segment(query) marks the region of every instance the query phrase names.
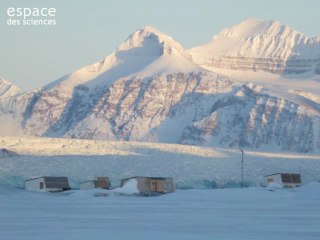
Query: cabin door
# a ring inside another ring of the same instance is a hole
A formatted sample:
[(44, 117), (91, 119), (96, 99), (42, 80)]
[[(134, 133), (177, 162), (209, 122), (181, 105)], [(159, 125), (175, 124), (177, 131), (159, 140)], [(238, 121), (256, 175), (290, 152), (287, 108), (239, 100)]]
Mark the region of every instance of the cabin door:
[(163, 187), (164, 183), (161, 181), (157, 181), (156, 184), (156, 192), (163, 192), (164, 190), (164, 185)]
[(155, 180), (153, 181), (151, 181), (150, 187), (150, 191), (153, 192), (162, 192), (164, 191), (163, 182)]
[(152, 180), (151, 179), (149, 186), (149, 191), (154, 192), (156, 191), (157, 187), (157, 182)]
[(154, 180), (152, 180), (150, 186), (151, 186), (150, 189), (151, 192), (158, 192), (159, 190), (159, 185), (158, 181)]

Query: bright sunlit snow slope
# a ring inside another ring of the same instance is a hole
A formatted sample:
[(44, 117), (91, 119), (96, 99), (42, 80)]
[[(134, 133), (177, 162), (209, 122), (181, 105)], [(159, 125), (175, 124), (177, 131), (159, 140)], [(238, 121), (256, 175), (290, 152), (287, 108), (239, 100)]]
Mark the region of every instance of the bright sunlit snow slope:
[(248, 19), (230, 28), (223, 30), (220, 34), (216, 36), (208, 43), (202, 46), (196, 47), (191, 50), (192, 53), (206, 54), (210, 54), (214, 56), (239, 56), (257, 58), (274, 58), (287, 59), (290, 57), (295, 56), (308, 59), (319, 58), (320, 54), (320, 38), (309, 38), (291, 28), (276, 21), (268, 20)]
[(253, 71), (260, 70), (277, 73), (298, 73), (312, 71), (319, 74), (320, 70), (320, 37), (309, 38), (291, 28), (276, 21), (266, 20), (248, 19), (230, 28), (226, 29), (216, 36), (208, 43), (190, 50), (190, 52), (195, 62), (203, 66), (210, 66), (228, 69), (252, 70)]
[(83, 68), (63, 77), (55, 82), (50, 84), (45, 88), (52, 88), (58, 86), (62, 86), (61, 90), (70, 91), (72, 92), (74, 87), (81, 85), (91, 88), (102, 87), (108, 85), (110, 86), (114, 81), (132, 74), (137, 74), (142, 77), (160, 74), (166, 74), (180, 72), (187, 72), (198, 71), (202, 68), (196, 66), (192, 61), (188, 53), (184, 50), (182, 46), (171, 37), (150, 26), (146, 26), (130, 35), (126, 41), (121, 44), (115, 52), (98, 62)]

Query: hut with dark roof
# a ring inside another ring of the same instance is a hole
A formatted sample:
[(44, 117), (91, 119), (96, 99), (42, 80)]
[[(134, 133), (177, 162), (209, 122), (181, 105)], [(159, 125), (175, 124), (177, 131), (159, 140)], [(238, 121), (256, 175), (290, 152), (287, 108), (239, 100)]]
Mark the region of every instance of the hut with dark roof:
[(272, 174), (264, 176), (265, 181), (267, 185), (272, 184), (272, 183), (280, 185), (280, 186), (289, 188), (293, 187), (297, 187), (301, 186), (301, 175), (296, 173), (275, 173), (273, 174)]
[(25, 180), (25, 189), (27, 190), (34, 191), (53, 192), (58, 192), (65, 191), (70, 189), (69, 183), (67, 177), (63, 177), (45, 176)]

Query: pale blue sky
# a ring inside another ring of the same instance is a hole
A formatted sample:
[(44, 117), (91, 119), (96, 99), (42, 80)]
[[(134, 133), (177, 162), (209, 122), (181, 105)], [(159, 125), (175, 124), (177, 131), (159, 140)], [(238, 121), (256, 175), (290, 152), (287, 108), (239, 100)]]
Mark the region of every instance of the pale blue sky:
[[(178, 41), (187, 49), (207, 42), (224, 28), (232, 26), (248, 18), (271, 19), (280, 21), (309, 36), (320, 36), (320, 0), (266, 0), (262, 1), (256, 0), (225, 0), (221, 1), (209, 0), (103, 0), (27, 0), (0, 0), (0, 76), (9, 80), (24, 90), (28, 90), (39, 87), (79, 68), (95, 62), (108, 55), (135, 30), (146, 25), (151, 25), (170, 35)], [(6, 22), (7, 18), (6, 9), (10, 7), (55, 7), (57, 11), (57, 25), (53, 27), (20, 27), (7, 26)]]

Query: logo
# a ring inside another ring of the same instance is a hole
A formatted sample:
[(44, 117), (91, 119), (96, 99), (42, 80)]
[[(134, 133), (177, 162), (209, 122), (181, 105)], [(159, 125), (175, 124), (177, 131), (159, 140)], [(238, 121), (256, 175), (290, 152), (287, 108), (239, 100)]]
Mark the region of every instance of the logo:
[(17, 7), (17, 8), (13, 7), (9, 7), (7, 10), (7, 14), (8, 18), (7, 21), (7, 25), (12, 26), (53, 26), (57, 24), (55, 17), (56, 15), (56, 9), (54, 8), (46, 8), (48, 7), (40, 8), (30, 8), (26, 7), (26, 8)]

